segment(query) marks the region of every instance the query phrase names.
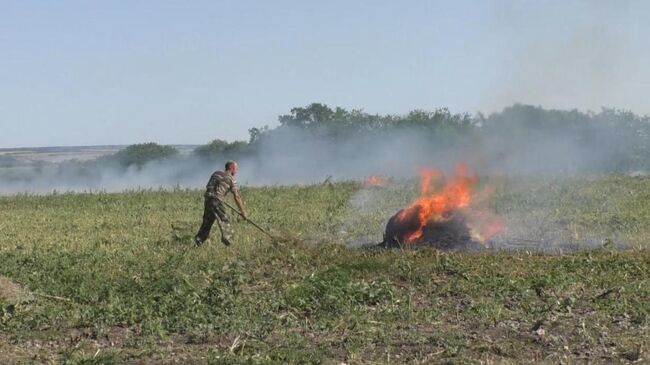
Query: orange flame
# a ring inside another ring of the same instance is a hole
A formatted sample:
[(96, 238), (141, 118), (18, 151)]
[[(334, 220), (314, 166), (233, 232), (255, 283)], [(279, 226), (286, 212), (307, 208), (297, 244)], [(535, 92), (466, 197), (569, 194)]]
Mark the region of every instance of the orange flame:
[(369, 177), (364, 181), (362, 185), (364, 188), (377, 187), (383, 187), (385, 186), (387, 181), (386, 178), (379, 176), (374, 175)]
[[(420, 169), (419, 173), (421, 180), (421, 197), (408, 207), (402, 210), (397, 216), (397, 224), (409, 226), (410, 230), (405, 239), (405, 243), (412, 243), (422, 237), (426, 224), (433, 220), (446, 220), (453, 211), (466, 210), (472, 203), (472, 190), (478, 183), (478, 177), (469, 175), (467, 166), (463, 164), (457, 164), (455, 175), (446, 181), (438, 193), (430, 194), (432, 181), (444, 180), (444, 176), (438, 169)], [(470, 214), (469, 223), (476, 221), (472, 226), (481, 240), (489, 239), (502, 231), (504, 227), (503, 223), (494, 217), (481, 214)]]
[(421, 196), (425, 196), (429, 194), (429, 191), (431, 187), (432, 182), (439, 179), (443, 177), (443, 175), (441, 171), (437, 169), (426, 168), (422, 168), (417, 171), (420, 176), (421, 180)]

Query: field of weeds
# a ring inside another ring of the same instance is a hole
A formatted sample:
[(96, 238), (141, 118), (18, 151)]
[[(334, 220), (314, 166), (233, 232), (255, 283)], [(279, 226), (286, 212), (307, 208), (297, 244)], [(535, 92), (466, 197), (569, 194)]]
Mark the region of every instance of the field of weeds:
[[(227, 248), (214, 239), (197, 249), (189, 241), (201, 223), (202, 191), (141, 191), (112, 194), (57, 194), (41, 196), (0, 197), (0, 364), (60, 363), (67, 364), (252, 364), (553, 363), (624, 363), (648, 361), (650, 300), (650, 178), (618, 177), (585, 177), (553, 180), (483, 179), (495, 188), (488, 208), (505, 219), (507, 230), (491, 244), (505, 251), (445, 252), (432, 249), (374, 250), (356, 248), (381, 241), (386, 219), (418, 195), (415, 181), (365, 189), (356, 183), (242, 189), (242, 196), (253, 220), (285, 239), (274, 242), (245, 222), (235, 221), (236, 243)], [(535, 247), (561, 247), (565, 252), (539, 252)]]

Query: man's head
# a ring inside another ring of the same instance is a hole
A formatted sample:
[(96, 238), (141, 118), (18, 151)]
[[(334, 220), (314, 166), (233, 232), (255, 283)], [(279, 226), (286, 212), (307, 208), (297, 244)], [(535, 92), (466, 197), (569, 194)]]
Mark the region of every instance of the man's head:
[(235, 176), (238, 170), (238, 165), (235, 161), (231, 160), (225, 163), (225, 171), (229, 173), (233, 176)]

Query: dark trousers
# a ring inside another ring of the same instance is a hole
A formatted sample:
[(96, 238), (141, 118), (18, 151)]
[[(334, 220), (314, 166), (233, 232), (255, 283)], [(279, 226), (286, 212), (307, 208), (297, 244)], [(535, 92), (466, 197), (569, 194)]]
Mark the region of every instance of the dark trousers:
[(204, 201), (204, 211), (202, 224), (196, 236), (196, 238), (202, 242), (208, 238), (213, 224), (216, 221), (219, 227), (222, 237), (228, 241), (232, 241), (232, 233), (230, 224), (223, 204), (217, 198), (206, 197)]

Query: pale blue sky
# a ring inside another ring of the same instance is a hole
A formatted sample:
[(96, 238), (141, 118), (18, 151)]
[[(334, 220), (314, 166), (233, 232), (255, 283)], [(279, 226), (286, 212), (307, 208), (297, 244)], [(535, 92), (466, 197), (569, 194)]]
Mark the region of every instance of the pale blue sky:
[(277, 115), (289, 112), (290, 108), (316, 102), (382, 114), (403, 114), (410, 110), (448, 107), (454, 112), (493, 112), (519, 101), (551, 108), (598, 110), (603, 106), (627, 109), (640, 114), (650, 114), (650, 1), (320, 1), (14, 1), (0, 1), (0, 148), (28, 146), (128, 144), (152, 141), (167, 144), (202, 144), (214, 139), (246, 139), (248, 127), (277, 124)]

